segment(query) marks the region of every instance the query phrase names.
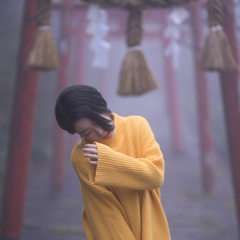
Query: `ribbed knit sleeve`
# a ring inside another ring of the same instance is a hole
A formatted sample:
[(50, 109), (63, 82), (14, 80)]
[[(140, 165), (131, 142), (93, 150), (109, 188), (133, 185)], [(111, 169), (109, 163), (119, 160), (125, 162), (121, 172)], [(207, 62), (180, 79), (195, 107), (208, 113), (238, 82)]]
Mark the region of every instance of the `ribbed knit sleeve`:
[[(158, 143), (155, 141), (154, 136), (148, 123), (144, 118), (137, 117), (137, 121), (133, 122), (136, 126), (124, 129), (124, 131), (130, 131), (129, 135), (133, 138), (139, 139), (140, 144), (132, 147), (136, 151), (141, 152), (141, 157), (137, 158), (131, 157), (120, 152), (117, 152), (108, 146), (104, 144), (96, 142), (98, 153), (98, 162), (97, 167), (93, 165), (90, 166), (89, 177), (91, 183), (93, 184), (114, 187), (120, 187), (138, 190), (149, 190), (158, 188), (162, 185), (164, 178), (164, 163), (163, 156), (160, 150)], [(126, 148), (131, 147), (126, 144)]]

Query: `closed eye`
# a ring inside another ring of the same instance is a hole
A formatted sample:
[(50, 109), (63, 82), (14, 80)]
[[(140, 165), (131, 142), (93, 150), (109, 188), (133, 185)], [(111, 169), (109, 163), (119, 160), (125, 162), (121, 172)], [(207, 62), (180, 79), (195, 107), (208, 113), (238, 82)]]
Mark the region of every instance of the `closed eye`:
[(91, 132), (91, 131), (86, 135), (85, 136), (85, 137), (89, 136)]

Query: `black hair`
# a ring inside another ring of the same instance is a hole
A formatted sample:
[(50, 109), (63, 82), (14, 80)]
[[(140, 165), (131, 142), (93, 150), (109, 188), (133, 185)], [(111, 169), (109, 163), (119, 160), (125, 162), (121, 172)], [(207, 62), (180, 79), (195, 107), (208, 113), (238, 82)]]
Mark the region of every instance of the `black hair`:
[(97, 124), (104, 130), (110, 132), (116, 127), (112, 124), (112, 120), (106, 119), (98, 114), (105, 114), (110, 115), (112, 112), (107, 108), (107, 104), (105, 100), (99, 92), (95, 88), (85, 85), (75, 85), (66, 88), (61, 92), (57, 98), (56, 103), (55, 110), (55, 114), (58, 125), (64, 130), (72, 134), (76, 132), (74, 124), (82, 118), (86, 117), (92, 120)]

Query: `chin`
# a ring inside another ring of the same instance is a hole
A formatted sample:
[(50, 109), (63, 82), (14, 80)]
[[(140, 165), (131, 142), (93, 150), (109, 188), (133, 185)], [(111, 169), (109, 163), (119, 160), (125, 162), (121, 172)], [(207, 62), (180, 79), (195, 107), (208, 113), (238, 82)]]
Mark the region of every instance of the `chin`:
[(115, 131), (113, 129), (112, 133), (111, 131), (108, 139), (111, 139), (114, 135)]

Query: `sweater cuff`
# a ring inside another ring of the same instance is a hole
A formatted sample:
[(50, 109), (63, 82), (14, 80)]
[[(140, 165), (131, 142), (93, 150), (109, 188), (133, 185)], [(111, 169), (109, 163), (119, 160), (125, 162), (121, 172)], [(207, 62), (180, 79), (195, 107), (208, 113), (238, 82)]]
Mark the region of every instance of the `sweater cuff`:
[(102, 178), (105, 179), (106, 175), (104, 169), (108, 168), (110, 163), (104, 158), (105, 155), (109, 155), (109, 150), (112, 151), (109, 147), (103, 144), (97, 143), (99, 142), (94, 142), (94, 144), (96, 144), (98, 151), (98, 161), (97, 165), (94, 165), (89, 163), (89, 179), (91, 184), (98, 184), (99, 179), (101, 183)]
[(96, 175), (97, 165), (91, 164), (89, 162), (90, 167), (89, 165), (89, 179), (91, 184), (94, 184), (95, 183), (95, 179)]

